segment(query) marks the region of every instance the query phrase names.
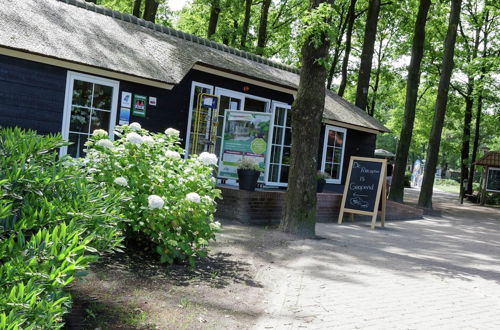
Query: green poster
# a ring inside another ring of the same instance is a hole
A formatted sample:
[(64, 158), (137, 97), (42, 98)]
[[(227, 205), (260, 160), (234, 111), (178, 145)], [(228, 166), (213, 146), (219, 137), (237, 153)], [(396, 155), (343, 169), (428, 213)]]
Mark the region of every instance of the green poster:
[(146, 108), (147, 98), (146, 96), (134, 94), (132, 111), (132, 115), (140, 117), (146, 117)]
[(264, 171), (266, 167), (266, 158), (271, 118), (271, 113), (266, 113), (230, 110), (226, 110), (225, 115), (223, 129), (223, 138), (220, 157), (219, 177), (224, 178), (233, 179), (237, 179), (237, 166), (242, 158), (253, 158), (262, 170), (259, 181), (264, 182)]

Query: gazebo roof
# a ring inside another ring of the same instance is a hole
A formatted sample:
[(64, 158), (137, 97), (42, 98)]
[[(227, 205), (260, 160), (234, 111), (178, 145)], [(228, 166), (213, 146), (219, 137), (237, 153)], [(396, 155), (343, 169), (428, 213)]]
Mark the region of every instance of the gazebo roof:
[(478, 165), (492, 167), (500, 167), (500, 151), (490, 151), (477, 161), (476, 160), (475, 165)]

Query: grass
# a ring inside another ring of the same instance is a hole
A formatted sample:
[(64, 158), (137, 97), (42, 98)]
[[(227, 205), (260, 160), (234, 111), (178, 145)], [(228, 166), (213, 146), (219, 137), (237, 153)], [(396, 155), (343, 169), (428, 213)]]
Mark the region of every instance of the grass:
[(452, 193), (457, 193), (457, 195), (460, 191), (460, 184), (457, 182), (453, 180), (447, 179), (437, 179), (434, 184), (434, 188), (447, 192)]

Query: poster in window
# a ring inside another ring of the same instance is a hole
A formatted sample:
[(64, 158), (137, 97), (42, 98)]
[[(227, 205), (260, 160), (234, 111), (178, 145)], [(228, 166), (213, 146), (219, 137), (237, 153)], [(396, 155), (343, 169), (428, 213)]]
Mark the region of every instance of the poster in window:
[(488, 168), (487, 178), (486, 185), (486, 191), (491, 192), (500, 192), (500, 168), (496, 168), (490, 167), (492, 168)]
[(258, 182), (264, 182), (264, 170), (266, 167), (266, 158), (271, 117), (271, 113), (264, 113), (243, 111), (231, 110), (226, 110), (225, 115), (223, 133), (223, 138), (220, 157), (219, 176), (221, 178), (235, 179), (238, 177), (237, 172), (238, 163), (244, 158), (251, 158), (258, 164), (262, 171)]
[(146, 109), (147, 97), (142, 95), (134, 94), (133, 103), (132, 115), (140, 117), (145, 117), (146, 115)]

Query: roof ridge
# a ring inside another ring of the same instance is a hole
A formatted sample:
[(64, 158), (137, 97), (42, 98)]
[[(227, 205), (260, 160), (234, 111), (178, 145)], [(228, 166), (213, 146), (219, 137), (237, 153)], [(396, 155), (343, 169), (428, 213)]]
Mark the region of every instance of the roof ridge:
[(181, 39), (195, 43), (241, 57), (255, 62), (260, 63), (293, 73), (300, 74), (300, 70), (291, 66), (275, 62), (267, 58), (248, 52), (224, 45), (208, 39), (200, 37), (178, 30), (162, 25), (150, 22), (132, 15), (107, 8), (82, 0), (55, 0), (61, 2), (81, 8), (130, 23), (137, 25)]

